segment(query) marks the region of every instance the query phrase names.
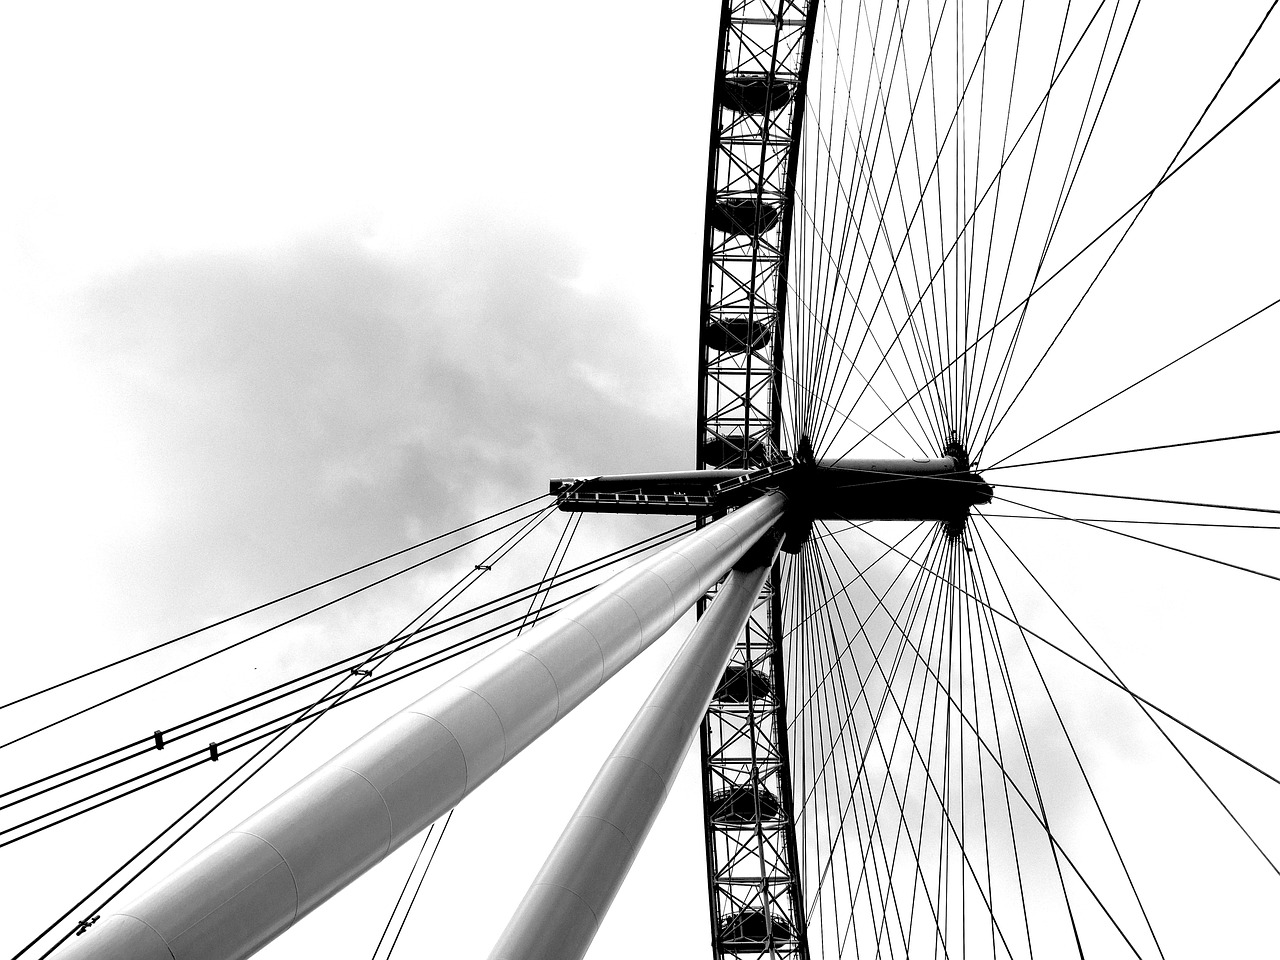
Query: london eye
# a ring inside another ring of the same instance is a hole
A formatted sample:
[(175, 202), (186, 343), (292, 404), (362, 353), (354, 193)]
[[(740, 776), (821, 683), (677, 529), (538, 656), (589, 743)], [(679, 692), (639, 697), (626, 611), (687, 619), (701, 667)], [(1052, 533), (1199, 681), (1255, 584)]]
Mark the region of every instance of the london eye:
[[(1280, 871), (1273, 697), (1277, 437), (1274, 381), (1278, 189), (1273, 167), (1280, 36), (1272, 2), (1176, 13), (1137, 0), (840, 2), (753, 0), (723, 3), (696, 100), (711, 129), (681, 196), (700, 197), (701, 234), (679, 248), (701, 258), (683, 322), (697, 362), (687, 434), (655, 445), (685, 451), (683, 463), (617, 454), (655, 449), (645, 403), (605, 375), (575, 370), (613, 403), (607, 430), (580, 442), (601, 457), (516, 484), (523, 494), (400, 540), (215, 617), (5, 686), (0, 842), (25, 877), (6, 939), (18, 957), (284, 957), (299, 934), (329, 922), (379, 957), (427, 943), (509, 957), (578, 956), (604, 948), (718, 957), (1172, 957), (1212, 951), (1266, 952)], [(645, 840), (678, 801), (699, 833), (682, 859), (645, 859)], [(620, 234), (660, 201), (630, 181), (600, 200)], [(494, 327), (472, 336), (497, 385), (506, 352), (526, 349)], [(525, 75), (502, 85), (513, 104), (553, 106), (556, 85)], [(647, 47), (609, 82), (641, 86), (664, 54)], [(579, 404), (566, 368), (541, 368), (555, 405)], [(85, 869), (65, 865), (106, 823), (119, 831)], [(522, 416), (522, 384), (504, 383), (499, 429)], [(572, 778), (538, 751), (544, 733), (578, 768)], [(584, 340), (581, 367), (594, 349), (590, 317), (561, 329)], [(350, 908), (381, 877), (377, 917)], [(634, 659), (651, 676), (612, 702)], [(668, 132), (645, 130), (633, 152), (661, 151)], [(474, 430), (459, 402), (449, 434)], [(538, 317), (539, 337), (557, 338), (557, 317)], [(235, 657), (271, 660), (258, 678)], [(288, 636), (287, 655), (253, 653)], [(480, 406), (481, 381), (455, 390)], [(466, 256), (486, 256), (483, 231)], [(350, 714), (349, 733), (324, 734)]]

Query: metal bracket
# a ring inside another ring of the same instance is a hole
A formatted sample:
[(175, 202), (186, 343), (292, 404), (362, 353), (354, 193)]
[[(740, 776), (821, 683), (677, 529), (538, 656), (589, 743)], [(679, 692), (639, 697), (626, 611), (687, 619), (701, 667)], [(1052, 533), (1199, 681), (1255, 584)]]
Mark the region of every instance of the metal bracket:
[(78, 921), (75, 931), (75, 936), (81, 936), (95, 923), (100, 919), (100, 915), (96, 914), (88, 918)]

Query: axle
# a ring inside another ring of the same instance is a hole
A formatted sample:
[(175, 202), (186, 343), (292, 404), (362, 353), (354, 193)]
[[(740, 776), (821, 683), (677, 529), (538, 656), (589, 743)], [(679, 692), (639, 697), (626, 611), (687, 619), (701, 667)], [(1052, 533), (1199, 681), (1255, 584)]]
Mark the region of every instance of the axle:
[(938, 521), (962, 525), (971, 508), (990, 502), (993, 489), (970, 466), (961, 450), (951, 455), (925, 459), (871, 459), (815, 460), (783, 459), (759, 469), (684, 471), (551, 480), (550, 491), (559, 497), (559, 508), (565, 511), (712, 515), (743, 504), (771, 488), (786, 491), (792, 511), (807, 520), (885, 520)]

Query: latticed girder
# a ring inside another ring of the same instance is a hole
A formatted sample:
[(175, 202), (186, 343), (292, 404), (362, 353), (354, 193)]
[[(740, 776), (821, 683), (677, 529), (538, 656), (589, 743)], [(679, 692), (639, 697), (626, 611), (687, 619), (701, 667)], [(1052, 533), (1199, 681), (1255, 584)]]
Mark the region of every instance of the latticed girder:
[(791, 196), (797, 162), (808, 54), (817, 6), (816, 0), (726, 2), (721, 22), (708, 177), (699, 358), (698, 461), (699, 467), (758, 466), (781, 452), (779, 407), (783, 309)]
[[(725, 0), (720, 25), (709, 159), (700, 320), (696, 461), (699, 468), (761, 469), (782, 457), (781, 393), (787, 258), (808, 65), (819, 0)], [(808, 959), (790, 795), (790, 779), (782, 705), (781, 614), (777, 598), (778, 570), (775, 564), (768, 591), (753, 613), (735, 652), (737, 666), (754, 671), (766, 663), (772, 694), (757, 699), (749, 682), (745, 704), (716, 699), (708, 713), (701, 734), (707, 854), (713, 951), (716, 957), (767, 954)]]
[(701, 745), (713, 947), (720, 956), (767, 954), (779, 957), (808, 957), (804, 933), (803, 902), (796, 865), (780, 648), (772, 626), (779, 621), (777, 566), (753, 610), (702, 725)]

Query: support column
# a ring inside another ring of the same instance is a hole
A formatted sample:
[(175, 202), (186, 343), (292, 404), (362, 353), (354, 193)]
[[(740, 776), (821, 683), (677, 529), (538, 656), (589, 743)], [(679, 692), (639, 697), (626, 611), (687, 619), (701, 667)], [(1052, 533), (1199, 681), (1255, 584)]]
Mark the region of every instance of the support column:
[(776, 547), (776, 540), (763, 557), (752, 555), (761, 565), (731, 572), (706, 614), (702, 617), (601, 769), (491, 954), (489, 960), (577, 960), (584, 956), (663, 803), (720, 679), (735, 643), (769, 573)]
[(58, 954), (60, 960), (238, 960), (246, 958), (439, 817), (598, 688), (687, 612), (780, 519), (786, 497), (768, 494), (629, 568), (383, 723), (130, 904), (104, 919)]

